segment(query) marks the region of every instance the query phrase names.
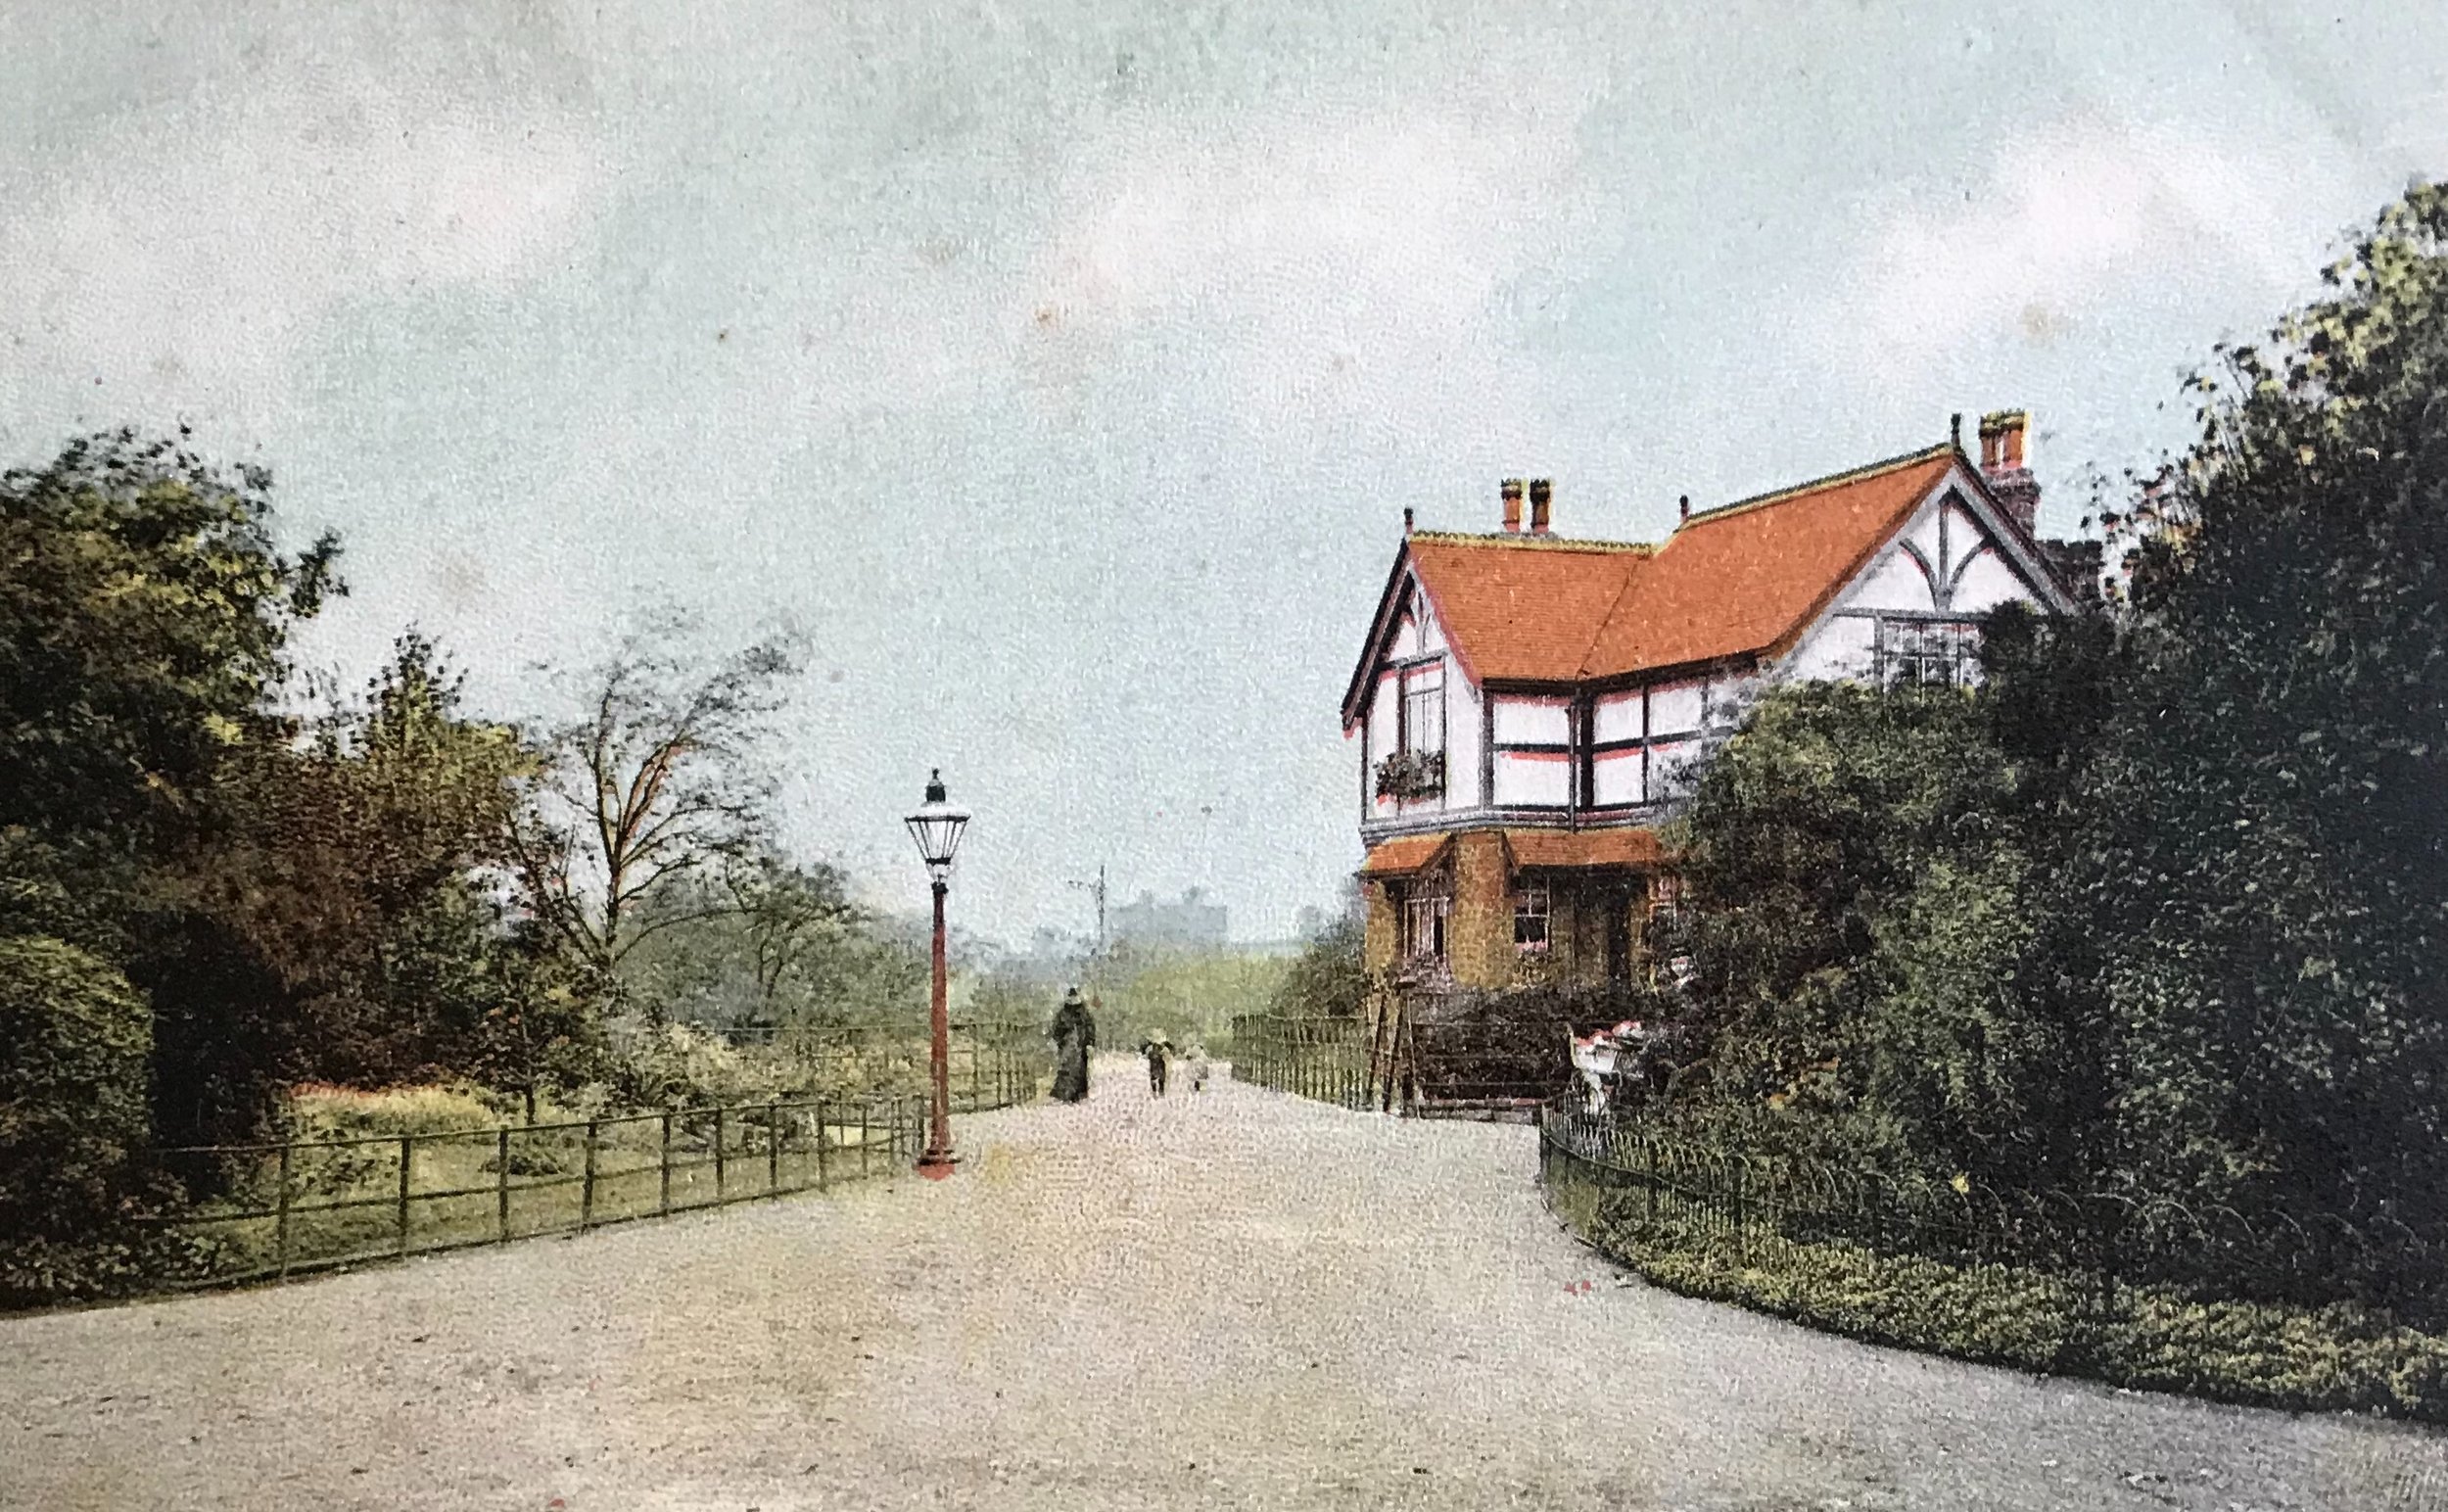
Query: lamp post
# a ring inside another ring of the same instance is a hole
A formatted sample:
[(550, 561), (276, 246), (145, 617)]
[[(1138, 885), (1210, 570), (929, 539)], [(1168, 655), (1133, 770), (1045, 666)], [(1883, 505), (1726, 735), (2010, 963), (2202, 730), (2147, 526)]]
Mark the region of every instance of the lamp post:
[(933, 1180), (950, 1176), (956, 1162), (950, 1127), (948, 988), (945, 911), (950, 870), (970, 815), (950, 805), (939, 769), (931, 772), (922, 806), (905, 819), (928, 871), (933, 902), (931, 1018), (930, 1022), (931, 1118), (929, 1140), (918, 1165), (920, 1173)]

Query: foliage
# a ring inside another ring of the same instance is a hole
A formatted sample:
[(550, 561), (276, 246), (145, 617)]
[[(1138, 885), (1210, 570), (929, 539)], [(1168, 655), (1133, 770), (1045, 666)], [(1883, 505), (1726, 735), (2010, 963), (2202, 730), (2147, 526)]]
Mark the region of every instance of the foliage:
[(1331, 919), (1307, 940), (1289, 966), (1268, 1006), (1270, 1012), (1290, 1016), (1357, 1016), (1361, 1012), (1368, 986), (1363, 950), (1363, 925), (1360, 919), (1347, 911)]
[(512, 731), (464, 721), (457, 710), (462, 683), (431, 641), (411, 632), (397, 642), (392, 660), (369, 684), (363, 708), (332, 711), (317, 721), (306, 744), (264, 744), (240, 753), (214, 798), (227, 823), (217, 867), (191, 889), (203, 908), (233, 923), (296, 1003), (310, 1048), (295, 1067), (303, 1075), (375, 1084), (467, 1069), (482, 1023), (509, 990), (511, 939), (492, 879), (505, 868), (515, 783), (532, 763)]
[(283, 557), (270, 543), (269, 476), (255, 467), (226, 473), (169, 442), (125, 432), (76, 439), (49, 465), (0, 476), (0, 766), (12, 775), (0, 797), (0, 829), (22, 828), (64, 844), (108, 849), (171, 845), (194, 824), (199, 797), (230, 752), (261, 728), (265, 693), (284, 680), (281, 654), (290, 627), (338, 591), (336, 540), (327, 536), (299, 558)]
[(2104, 1293), (2088, 1277), (2060, 1274), (2027, 1263), (1960, 1264), (1838, 1241), (1809, 1243), (1754, 1235), (1739, 1244), (1719, 1223), (1651, 1219), (1631, 1191), (1593, 1195), (1559, 1190), (1558, 1203), (1586, 1240), (1655, 1284), (1688, 1295), (1729, 1301), (1877, 1343), (2033, 1371), (2081, 1374), (2134, 1388), (2180, 1392), (2246, 1404), (2300, 1410), (2373, 1410), (2448, 1423), (2448, 1336), (2413, 1326), (2370, 1305), (2342, 1301), (2316, 1307), (2189, 1298), (2169, 1288), (2121, 1286)]
[[(1293, 964), (1279, 957), (1222, 947), (1153, 948), (1124, 944), (1115, 946), (1098, 966), (1091, 986), (1101, 1043), (1115, 1049), (1138, 1045), (1144, 1036), (1161, 1030), (1179, 1051), (1197, 1044), (1221, 1054), (1236, 1016), (1265, 1011), (1281, 995), (1281, 985)], [(1049, 997), (1034, 1016), (1050, 1021), (1057, 1003)]]
[(2419, 1225), (2440, 1221), (2448, 1168), (2441, 1090), (2448, 1076), (2448, 190), (2430, 185), (2394, 204), (2329, 276), (2330, 294), (2285, 319), (2263, 346), (2226, 352), (2223, 373), (2202, 380), (2203, 436), (2171, 487), (2185, 527), (2155, 539), (2136, 578), (2128, 658), (2081, 804), (2080, 845), (2063, 882), (2064, 938), (2085, 940), (2090, 978), (2115, 1041), (2117, 1163), (2139, 1187), (2246, 1207), (2391, 1215)]
[(552, 732), (517, 826), (518, 868), (527, 906), (610, 986), (621, 963), (642, 938), (721, 909), (711, 882), (727, 865), (750, 856), (761, 838), (771, 783), (758, 765), (758, 745), (802, 662), (787, 638), (765, 639), (707, 664), (690, 653), (687, 623), (668, 617), (626, 638), (609, 658), (586, 675), (587, 715)]
[(0, 1302), (42, 1301), (103, 1282), (126, 1262), (131, 1235), (125, 1224), (142, 1196), (142, 1152), (150, 1140), (147, 1088), (151, 1023), (143, 997), (111, 966), (58, 939), (0, 936)]
[(273, 547), (268, 476), (259, 469), (220, 470), (171, 443), (123, 432), (75, 440), (49, 465), (0, 474), (0, 928), (63, 936), (118, 964), (154, 1006), (152, 1119), (162, 1138), (184, 1140), (246, 1134), (266, 1115), (293, 1039), (289, 1005), (277, 974), (233, 921), (217, 914), (200, 889), (221, 874), (231, 818), (221, 791), (236, 764), (289, 735), (270, 705), (287, 678), (282, 654), (291, 629), (341, 589), (330, 536), (294, 558)]

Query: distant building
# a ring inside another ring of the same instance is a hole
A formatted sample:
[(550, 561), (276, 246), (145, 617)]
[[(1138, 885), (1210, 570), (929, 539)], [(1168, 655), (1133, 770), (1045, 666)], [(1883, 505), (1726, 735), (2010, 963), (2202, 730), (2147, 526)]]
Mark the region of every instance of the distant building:
[(1204, 902), (1200, 888), (1187, 889), (1178, 902), (1158, 902), (1152, 893), (1143, 892), (1137, 901), (1116, 906), (1110, 916), (1110, 934), (1116, 944), (1176, 948), (1221, 947), (1228, 938), (1228, 910), (1223, 905)]

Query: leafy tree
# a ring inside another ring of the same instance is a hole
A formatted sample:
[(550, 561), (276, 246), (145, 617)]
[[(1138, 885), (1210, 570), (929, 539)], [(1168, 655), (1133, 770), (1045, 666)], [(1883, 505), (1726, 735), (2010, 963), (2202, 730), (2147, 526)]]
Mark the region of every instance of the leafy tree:
[(337, 540), (327, 535), (297, 558), (280, 555), (270, 540), (269, 476), (257, 467), (225, 472), (172, 443), (124, 431), (75, 440), (49, 465), (0, 476), (0, 766), (11, 774), (0, 793), (0, 826), (106, 856), (178, 844), (195, 820), (198, 801), (231, 752), (262, 730), (267, 694), (284, 681), (283, 649), (291, 627), (339, 591)]
[(750, 855), (761, 838), (772, 782), (759, 766), (759, 745), (802, 663), (794, 645), (780, 638), (763, 640), (708, 664), (687, 653), (688, 626), (669, 618), (625, 638), (611, 656), (588, 676), (589, 713), (552, 732), (517, 830), (518, 862), (528, 908), (551, 926), (608, 986), (626, 955), (649, 935), (724, 910), (719, 890), (708, 885), (726, 866)]
[(2390, 206), (2328, 277), (2330, 291), (2202, 380), (2202, 438), (2153, 506), (2169, 522), (2137, 561), (2127, 668), (2083, 798), (2081, 844), (2065, 876), (2062, 907), (2096, 943), (2094, 984), (2114, 1027), (2123, 1163), (2143, 1187), (2243, 1205), (2437, 1218), (2448, 1174), (2440, 1091), (2448, 1075), (2448, 191), (2430, 185)]
[(327, 714), (304, 745), (259, 743), (237, 757), (213, 800), (227, 820), (219, 864), (192, 889), (201, 905), (235, 922), (295, 1002), (310, 1042), (311, 1062), (296, 1068), (326, 1080), (381, 1083), (455, 1068), (500, 987), (506, 928), (492, 881), (506, 870), (516, 781), (533, 764), (511, 731), (465, 722), (457, 713), (462, 682), (429, 639), (411, 632), (397, 641), (393, 658), (368, 685), (364, 707)]
[(199, 906), (193, 889), (218, 867), (227, 818), (212, 800), (237, 759), (289, 733), (268, 709), (285, 679), (283, 652), (291, 628), (339, 591), (337, 543), (328, 535), (293, 558), (272, 543), (268, 477), (259, 469), (221, 470), (173, 443), (123, 432), (75, 440), (49, 465), (0, 474), (0, 927), (59, 934), (119, 963), (152, 1004), (156, 1132), (171, 1141), (240, 1134), (260, 1122), (290, 1035), (281, 985), (229, 921)]

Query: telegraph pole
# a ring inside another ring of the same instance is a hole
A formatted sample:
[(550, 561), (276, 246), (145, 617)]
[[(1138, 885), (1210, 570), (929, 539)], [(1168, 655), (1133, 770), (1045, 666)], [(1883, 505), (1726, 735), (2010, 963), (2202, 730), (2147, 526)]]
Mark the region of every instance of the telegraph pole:
[(1068, 885), (1087, 891), (1094, 900), (1097, 921), (1096, 941), (1089, 971), (1092, 1006), (1101, 1009), (1101, 996), (1096, 989), (1106, 948), (1106, 904), (1107, 890), (1106, 866), (1101, 863), (1094, 880), (1076, 879), (1069, 881)]

